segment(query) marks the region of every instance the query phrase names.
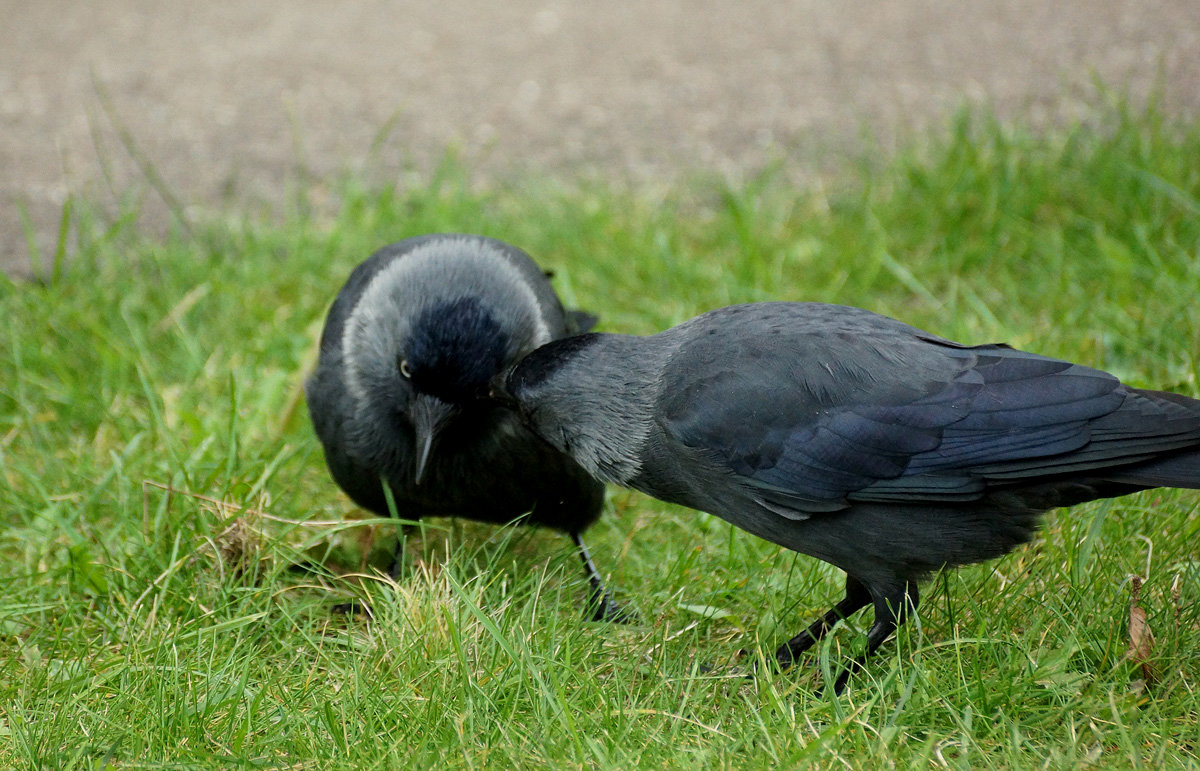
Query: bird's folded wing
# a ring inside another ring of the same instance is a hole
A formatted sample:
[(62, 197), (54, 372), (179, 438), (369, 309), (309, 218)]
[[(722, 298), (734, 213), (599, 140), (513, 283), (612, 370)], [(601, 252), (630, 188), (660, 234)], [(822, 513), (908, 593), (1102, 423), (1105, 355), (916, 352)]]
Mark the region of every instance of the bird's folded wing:
[[(837, 361), (800, 361), (782, 356), (750, 362), (727, 362), (726, 377), (715, 371), (691, 385), (684, 397), (674, 399), (663, 427), (677, 440), (703, 451), (741, 479), (749, 494), (769, 511), (811, 513), (841, 509), (857, 501), (901, 502), (973, 500), (994, 480), (1065, 473), (1084, 466), (1110, 465), (1123, 454), (1137, 455), (1139, 436), (1149, 434), (1144, 447), (1160, 447), (1164, 428), (1144, 427), (1140, 416), (1123, 416), (1121, 409), (1132, 393), (1108, 373), (999, 346), (968, 348), (915, 338), (904, 342), (914, 348), (916, 365), (907, 368), (903, 352), (861, 357), (870, 366), (844, 367)], [(804, 375), (806, 366), (839, 376), (815, 387)]]

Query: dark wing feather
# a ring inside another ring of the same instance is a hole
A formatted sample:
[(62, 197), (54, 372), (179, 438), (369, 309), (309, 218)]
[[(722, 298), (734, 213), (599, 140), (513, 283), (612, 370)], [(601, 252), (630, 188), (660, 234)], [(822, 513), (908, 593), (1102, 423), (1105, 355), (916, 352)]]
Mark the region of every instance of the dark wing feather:
[[(1114, 376), (1096, 370), (1008, 349), (980, 350), (969, 372), (980, 379), (980, 387), (970, 398), (963, 418), (943, 426), (937, 447), (911, 455), (903, 472), (891, 478), (881, 478), (863, 489), (847, 492), (851, 501), (944, 500), (943, 490), (972, 491), (977, 498), (991, 483), (1007, 478), (1051, 476), (1071, 469), (1091, 442), (1094, 423), (1117, 412), (1127, 401), (1128, 392)], [(1104, 458), (1110, 465), (1117, 454), (1107, 453)]]
[(701, 452), (742, 481), (748, 495), (773, 512), (797, 516), (844, 508), (855, 502), (947, 502), (979, 499), (991, 484), (1016, 484), (1056, 475), (1135, 463), (1162, 452), (1200, 442), (1200, 413), (1141, 395), (1105, 372), (1000, 346), (967, 347), (932, 338), (892, 320), (867, 315), (856, 334), (836, 335), (825, 329), (740, 336), (736, 317), (718, 330), (683, 345), (668, 368), (661, 411), (663, 428), (675, 439)]
[(565, 335), (571, 335), (582, 334), (591, 331), (599, 321), (599, 317), (590, 312), (578, 309), (565, 310), (565, 318), (566, 326)]

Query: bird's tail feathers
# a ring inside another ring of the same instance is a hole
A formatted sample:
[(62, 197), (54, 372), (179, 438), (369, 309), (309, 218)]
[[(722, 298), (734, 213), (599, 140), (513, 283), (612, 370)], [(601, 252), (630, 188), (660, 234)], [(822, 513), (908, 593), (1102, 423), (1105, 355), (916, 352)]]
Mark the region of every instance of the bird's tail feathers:
[(1113, 482), (1149, 487), (1170, 487), (1192, 489), (1200, 489), (1200, 449), (1194, 449), (1122, 469), (1118, 469), (1106, 475), (1107, 479)]
[(587, 311), (575, 309), (566, 310), (566, 317), (568, 332), (569, 335), (580, 334), (590, 331), (599, 321), (599, 317)]

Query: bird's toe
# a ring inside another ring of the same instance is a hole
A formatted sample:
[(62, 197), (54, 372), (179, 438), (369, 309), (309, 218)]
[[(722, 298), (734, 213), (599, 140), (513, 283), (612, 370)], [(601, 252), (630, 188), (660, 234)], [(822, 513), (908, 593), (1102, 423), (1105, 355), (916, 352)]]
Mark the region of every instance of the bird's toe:
[(592, 604), (588, 611), (588, 620), (596, 622), (604, 622), (631, 625), (640, 624), (640, 618), (637, 613), (624, 607), (612, 599), (609, 595), (605, 594), (599, 601)]

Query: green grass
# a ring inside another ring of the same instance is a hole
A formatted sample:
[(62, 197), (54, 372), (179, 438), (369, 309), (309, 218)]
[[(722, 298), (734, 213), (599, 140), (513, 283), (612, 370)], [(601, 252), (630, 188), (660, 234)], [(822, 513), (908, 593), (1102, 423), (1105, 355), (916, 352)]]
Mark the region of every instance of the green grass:
[[(380, 245), (413, 234), (448, 230), (484, 233), (519, 244), (552, 270), (566, 300), (601, 313), (606, 331), (652, 332), (724, 303), (773, 299), (820, 300), (865, 306), (965, 342), (1000, 341), (1110, 369), (1131, 383), (1200, 395), (1200, 125), (1116, 104), (1077, 127), (1040, 134), (968, 112), (923, 145), (796, 190), (772, 173), (735, 188), (708, 179), (649, 192), (590, 182), (556, 185), (535, 179), (479, 192), (453, 162), (419, 185), (380, 191), (344, 183), (332, 216), (303, 212), (282, 223), (215, 221), (158, 241), (138, 233), (133, 211), (113, 220), (79, 200), (68, 211), (78, 256), (37, 285), (0, 285), (0, 517), (0, 766), (46, 768), (245, 766), (347, 768), (467, 767), (767, 768), (804, 766), (1197, 767), (1200, 763), (1200, 495), (1165, 490), (1053, 513), (1035, 542), (1000, 560), (940, 576), (926, 588), (919, 621), (902, 630), (840, 699), (817, 693), (822, 682), (861, 641), (864, 620), (832, 637), (813, 666), (751, 682), (730, 675), (739, 647), (767, 653), (841, 596), (838, 571), (738, 532), (719, 520), (615, 489), (590, 541), (600, 566), (646, 624), (620, 629), (580, 619), (585, 586), (566, 538), (554, 534), (433, 520), (417, 544), (414, 569), (395, 586), (379, 575), (397, 531), (356, 511), (328, 479), (298, 391), (329, 301), (351, 268)], [(1140, 598), (1154, 636), (1152, 683), (1125, 657), (1132, 574), (1145, 578)], [(370, 602), (373, 618), (332, 614), (331, 606), (356, 597)]]

